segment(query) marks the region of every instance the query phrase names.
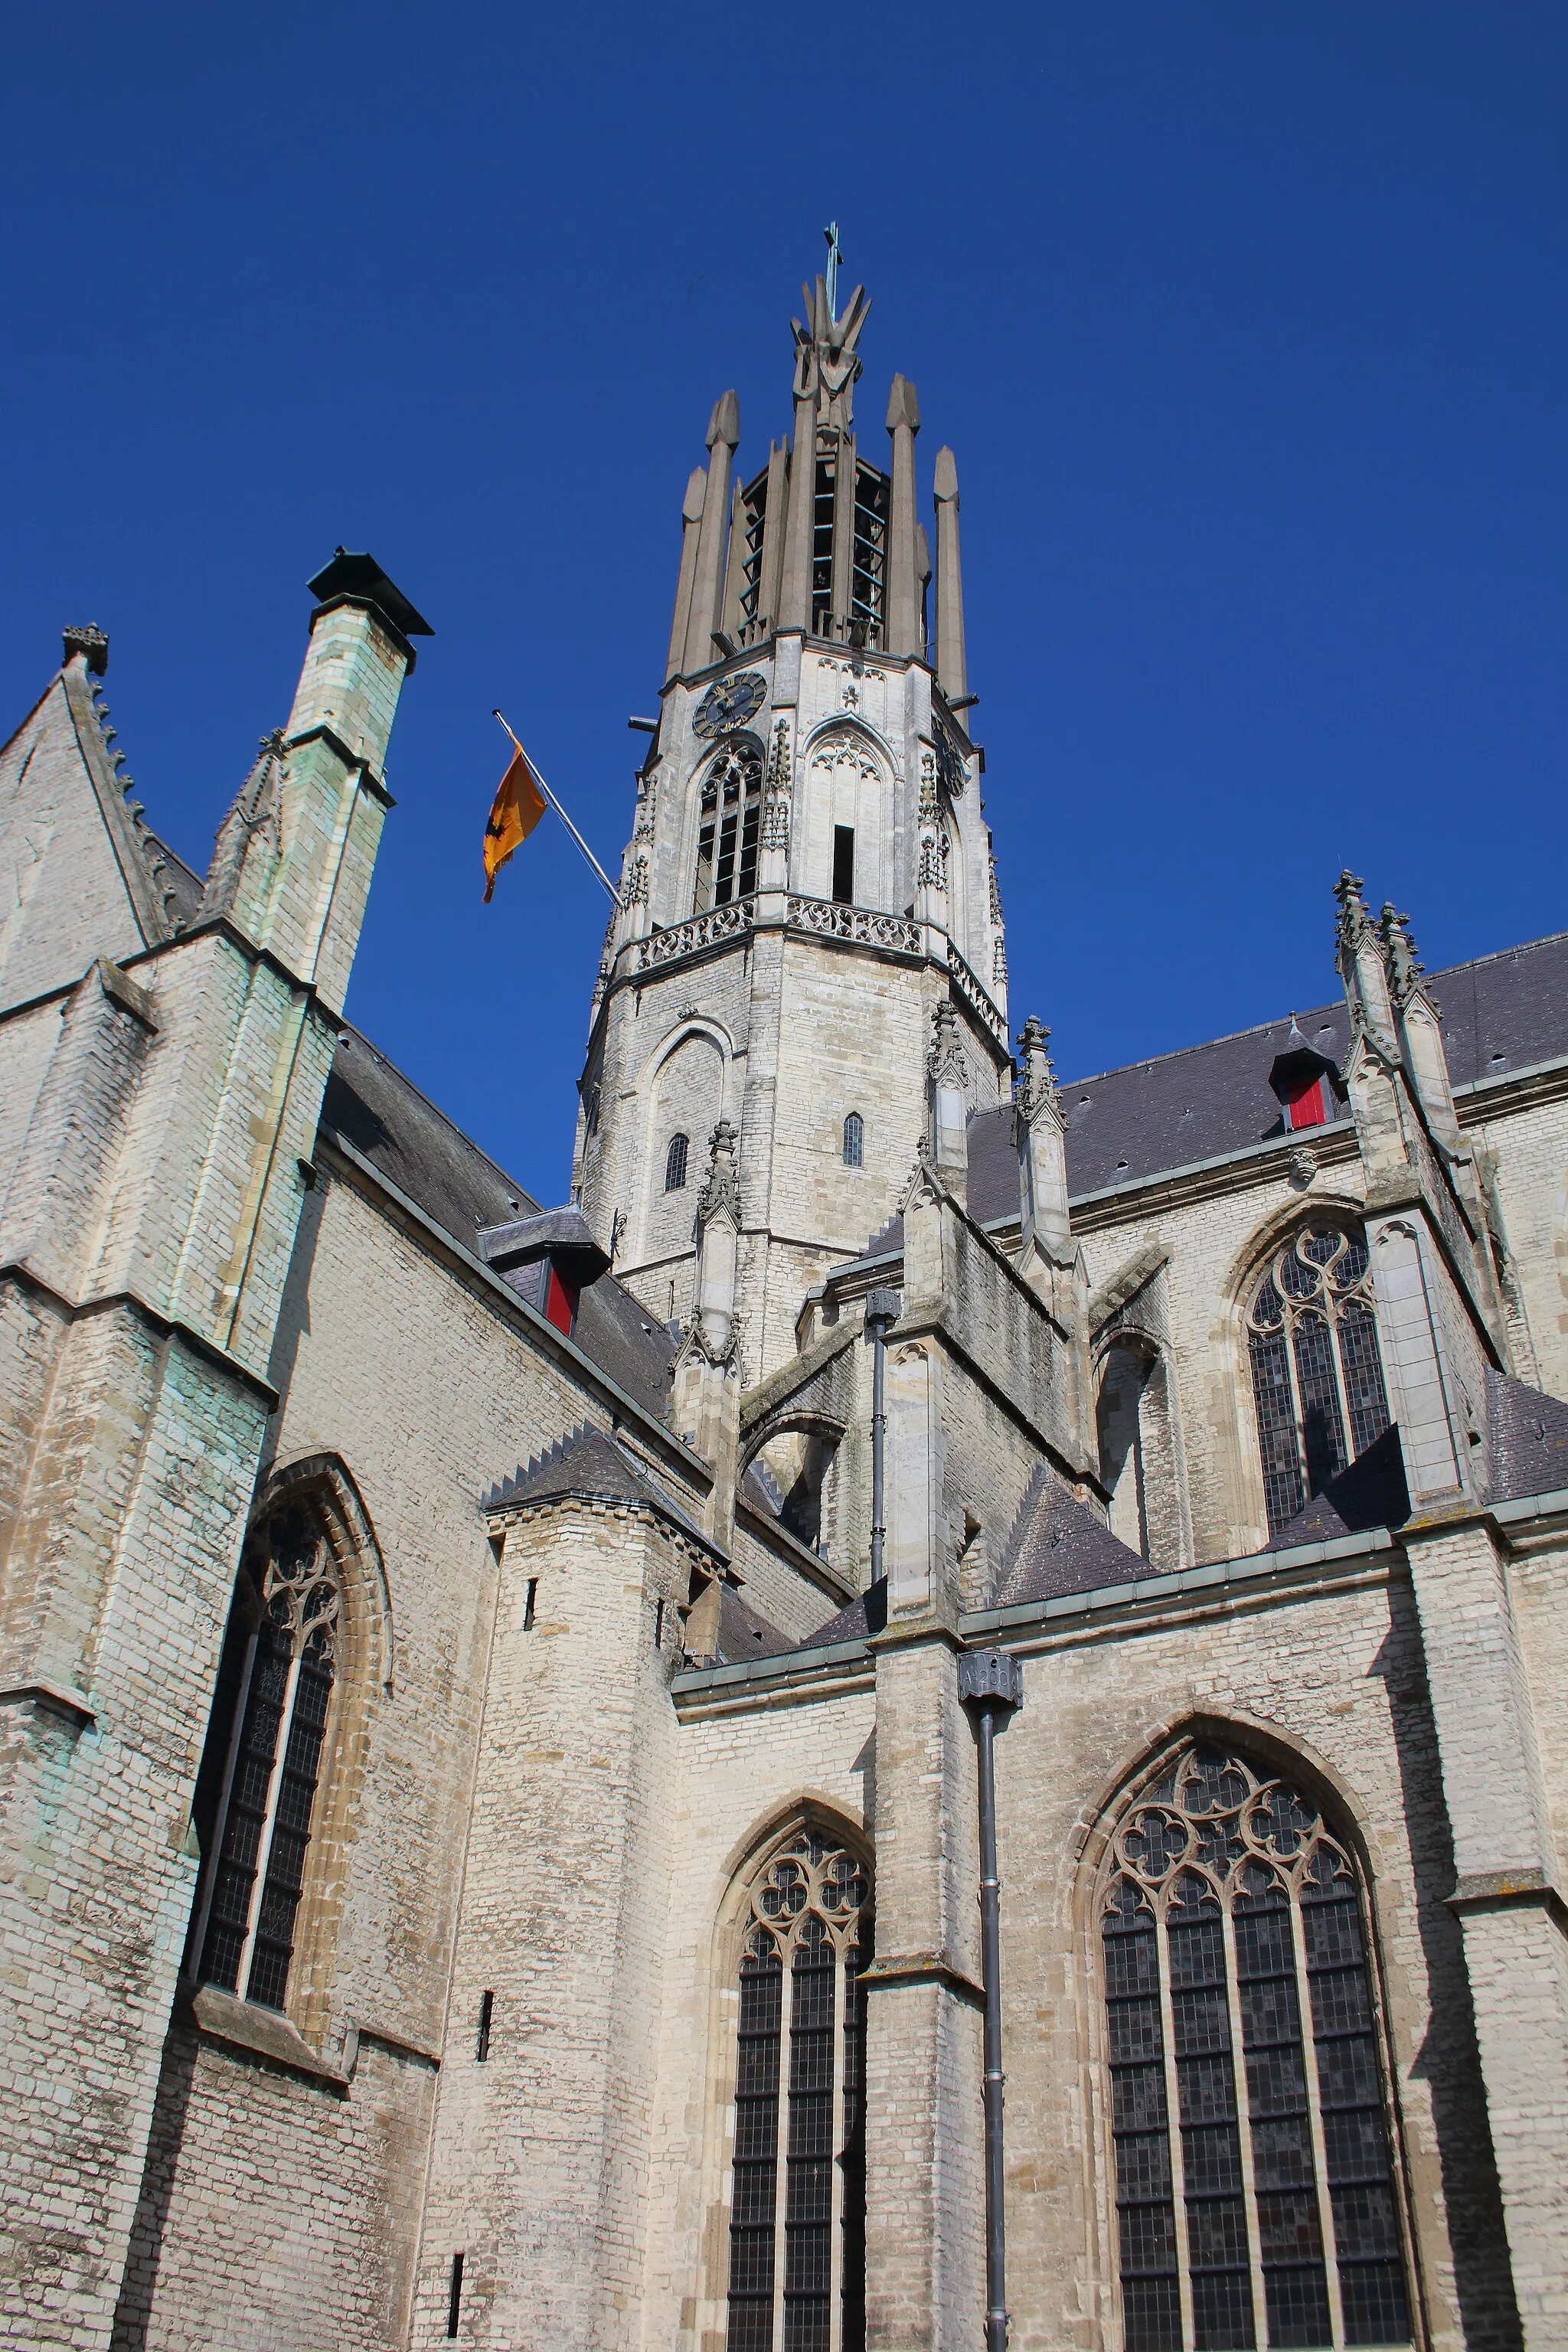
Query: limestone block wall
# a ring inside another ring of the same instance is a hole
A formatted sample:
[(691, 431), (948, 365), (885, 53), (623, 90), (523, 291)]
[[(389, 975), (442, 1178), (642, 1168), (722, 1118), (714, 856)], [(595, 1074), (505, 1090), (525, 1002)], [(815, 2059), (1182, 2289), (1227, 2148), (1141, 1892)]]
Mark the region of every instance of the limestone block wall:
[(142, 948), (143, 935), (75, 732), (63, 682), (58, 679), (0, 752), (0, 1003), (12, 1007), (76, 980), (90, 958), (100, 953), (117, 961)]
[(1568, 1396), (1568, 1102), (1551, 1101), (1482, 1121), (1473, 1132), (1497, 1154), (1496, 1187), (1509, 1250), (1516, 1269), (1542, 1385), (1553, 1395)]
[(865, 1833), (870, 1828), (876, 1772), (871, 1675), (863, 1668), (847, 1680), (827, 1680), (781, 1706), (748, 1701), (681, 1702), (657, 2032), (658, 2064), (645, 2198), (647, 2251), (640, 2313), (621, 2341), (676, 2352), (723, 2352), (728, 2273), (729, 2170), (732, 2155), (734, 2056), (740, 1930), (733, 1898), (737, 1881), (767, 1842), (805, 1808)]
[(1500, 2347), (1517, 2340), (1501, 2217), (1458, 1926), (1447, 1906), (1455, 1868), (1409, 1579), (1397, 1564), (1229, 1605), (1106, 1618), (1033, 1643), (1025, 1653), (1025, 1705), (996, 1746), (1006, 2029), (1009, 2299), (1020, 2347), (1113, 2343), (1114, 2197), (1103, 2087), (1094, 1830), (1127, 1778), (1185, 1726), (1254, 1744), (1306, 1779), (1367, 1867), (1426, 2327), (1433, 2346)]
[[(346, 2093), (207, 2042), (195, 2064), (188, 2033), (166, 2053), (152, 2162), (143, 2187), (121, 2340), (138, 2350), (218, 2342), (247, 2294), (279, 2330), (332, 2311), (335, 2347), (402, 2347), (407, 2315), (409, 2240), (421, 2205), (435, 2060), (463, 2064), (474, 2020), (457, 2007), (447, 2036), (449, 1975), (499, 1579), (479, 1493), (588, 1418), (608, 1428), (614, 1411), (554, 1334), (518, 1324), (521, 1310), (408, 1220), (328, 1166), (305, 1201), (270, 1372), (284, 1400), (268, 1438), (267, 1466), (277, 1478), (293, 1464), (336, 1456), (355, 1484), (384, 1566), (384, 1620), (364, 1654), (384, 1662), (353, 1696), (354, 1741), (327, 1769), (350, 1775), (347, 1791), (324, 1787), (289, 1997), (289, 2017), (328, 2066), (342, 2069), (353, 2046), (383, 2053), (368, 2075), (363, 2055)], [(836, 1607), (755, 1542), (755, 1605), (804, 1634)], [(314, 2202), (309, 2268), (293, 2315), (283, 2222), (309, 2179)], [(673, 1464), (679, 1452), (639, 1424), (640, 1450)], [(521, 1854), (536, 1851), (526, 1811), (509, 1818)], [(540, 1610), (549, 1623), (551, 1568), (540, 1568)], [(186, 1862), (175, 1937), (182, 1934), (194, 1864)], [(679, 1655), (679, 1619), (671, 1610), (665, 1636)], [(209, 1602), (220, 1624), (226, 1594)]]

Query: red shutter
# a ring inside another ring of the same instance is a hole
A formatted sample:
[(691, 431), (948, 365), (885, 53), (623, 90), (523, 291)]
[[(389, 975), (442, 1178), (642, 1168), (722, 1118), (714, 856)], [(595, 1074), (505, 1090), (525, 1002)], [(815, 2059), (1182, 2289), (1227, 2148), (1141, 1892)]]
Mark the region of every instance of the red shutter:
[(553, 1264), (549, 1268), (544, 1309), (546, 1319), (566, 1336), (571, 1336), (574, 1322), (579, 1295), (576, 1288), (563, 1281)]
[(1326, 1081), (1321, 1076), (1287, 1097), (1288, 1126), (1292, 1131), (1327, 1123), (1329, 1114), (1326, 1100)]

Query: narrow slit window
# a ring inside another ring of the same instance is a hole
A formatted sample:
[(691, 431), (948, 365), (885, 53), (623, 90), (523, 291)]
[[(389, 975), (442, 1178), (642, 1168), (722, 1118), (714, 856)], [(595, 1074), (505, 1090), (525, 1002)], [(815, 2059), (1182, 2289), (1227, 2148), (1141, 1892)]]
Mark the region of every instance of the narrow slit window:
[(865, 2223), (863, 1970), (871, 1952), (869, 1874), (860, 1859), (812, 1827), (795, 1836), (763, 1874), (753, 1894), (740, 1967), (726, 2352), (864, 2352)]
[(832, 897), (836, 902), (849, 904), (855, 901), (855, 831), (851, 826), (836, 825), (834, 831)]
[(531, 1578), (527, 1580), (523, 1618), (523, 1630), (526, 1633), (533, 1630), (535, 1621), (539, 1579)]
[(494, 1998), (493, 1990), (485, 1990), (481, 1997), (476, 2041), (476, 2063), (487, 2063), (489, 2056)]
[(447, 2315), (446, 2334), (448, 2340), (456, 2339), (459, 2332), (462, 2295), (464, 2263), (464, 2254), (459, 2252), (452, 2256), (449, 2279)]
[(1191, 1742), (1127, 1813), (1114, 1841), (1115, 1871), (1102, 1907), (1101, 1939), (1124, 2352), (1233, 2352), (1233, 2347), (1352, 2347), (1408, 2343), (1410, 2327), (1402, 2220), (1387, 2115), (1387, 2068), (1376, 2030), (1362, 1886), (1355, 1865), (1305, 1792), (1257, 1760), (1219, 1746)]
[(342, 1601), (336, 1568), (323, 1533), (305, 1508), (290, 1507), (273, 1512), (247, 1546), (226, 1645), (226, 1674), (222, 1677), (195, 1813), (208, 1855), (193, 1934), (196, 1977), (247, 2000), (280, 2011), (284, 2006), (331, 1709)]
[(856, 1112), (850, 1112), (844, 1120), (842, 1152), (843, 1161), (846, 1166), (859, 1169), (864, 1163), (864, 1127), (861, 1116)]
[(689, 1139), (685, 1133), (677, 1132), (671, 1139), (667, 1150), (664, 1186), (666, 1192), (679, 1191), (686, 1186), (688, 1172)]

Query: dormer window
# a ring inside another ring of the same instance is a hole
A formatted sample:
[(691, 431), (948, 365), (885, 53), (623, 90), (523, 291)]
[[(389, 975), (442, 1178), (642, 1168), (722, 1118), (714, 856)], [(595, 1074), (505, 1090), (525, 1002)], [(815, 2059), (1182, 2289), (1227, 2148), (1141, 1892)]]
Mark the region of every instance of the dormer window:
[(1269, 1086), (1280, 1106), (1283, 1127), (1288, 1131), (1294, 1132), (1328, 1124), (1339, 1116), (1341, 1097), (1337, 1069), (1328, 1057), (1303, 1045), (1276, 1057), (1269, 1073)]

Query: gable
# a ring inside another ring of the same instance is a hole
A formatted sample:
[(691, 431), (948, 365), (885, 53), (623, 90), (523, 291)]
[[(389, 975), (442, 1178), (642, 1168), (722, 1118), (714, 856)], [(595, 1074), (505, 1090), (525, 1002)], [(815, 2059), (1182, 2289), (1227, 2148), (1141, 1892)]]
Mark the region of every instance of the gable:
[(173, 926), (154, 887), (145, 835), (125, 803), (80, 663), (58, 677), (0, 753), (0, 1006), (13, 1005), (72, 982), (99, 954), (117, 961), (169, 935)]

